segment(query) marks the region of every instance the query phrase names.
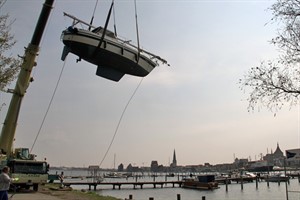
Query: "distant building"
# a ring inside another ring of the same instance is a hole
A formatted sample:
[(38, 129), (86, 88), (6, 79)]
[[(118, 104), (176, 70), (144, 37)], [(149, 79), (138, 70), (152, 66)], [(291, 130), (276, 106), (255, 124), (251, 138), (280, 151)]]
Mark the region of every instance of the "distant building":
[(124, 165), (121, 163), (118, 167), (118, 171), (120, 172), (124, 171)]
[(132, 164), (129, 164), (126, 169), (127, 172), (136, 172), (140, 171), (139, 167), (137, 166), (132, 166)]
[(241, 159), (235, 158), (234, 163), (235, 168), (243, 168), (247, 166), (248, 164), (248, 159)]
[(129, 164), (126, 169), (127, 172), (132, 172), (133, 168), (132, 164)]
[(291, 150), (286, 150), (287, 165), (289, 166), (293, 166), (298, 167), (300, 166), (300, 149), (289, 149)]
[(272, 153), (272, 150), (270, 154), (266, 154), (263, 158), (263, 160), (269, 162), (267, 163), (271, 164), (275, 166), (279, 166), (282, 167), (284, 165), (284, 161), (285, 157), (279, 146), (278, 142), (277, 145), (277, 147), (274, 153)]
[(156, 172), (158, 171), (158, 162), (157, 161), (153, 161), (152, 160), (151, 164), (150, 168), (151, 166), (151, 171)]
[(177, 162), (175, 149), (174, 148), (173, 159), (173, 160), (171, 164), (170, 165), (171, 168), (173, 168), (177, 167)]

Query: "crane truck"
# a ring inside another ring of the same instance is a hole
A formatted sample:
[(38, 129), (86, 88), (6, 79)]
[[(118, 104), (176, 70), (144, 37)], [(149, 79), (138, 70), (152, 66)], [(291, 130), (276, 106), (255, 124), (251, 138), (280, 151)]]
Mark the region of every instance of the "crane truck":
[(54, 0), (45, 0), (37, 23), (31, 41), (25, 50), (21, 67), (15, 87), (13, 90), (8, 90), (13, 94), (10, 103), (2, 129), (0, 137), (0, 170), (5, 166), (10, 167), (10, 175), (12, 179), (12, 183), (15, 187), (28, 189), (32, 186), (34, 190), (38, 190), (38, 185), (42, 183), (46, 183), (48, 179), (48, 171), (49, 165), (45, 160), (41, 161), (36, 160), (35, 155), (30, 153), (28, 148), (17, 148), (13, 149), (13, 145), (17, 124), (19, 114), (21, 106), (22, 100), (31, 81), (32, 81), (31, 74), (32, 69), (36, 64), (35, 60), (39, 50), (39, 45), (53, 5)]

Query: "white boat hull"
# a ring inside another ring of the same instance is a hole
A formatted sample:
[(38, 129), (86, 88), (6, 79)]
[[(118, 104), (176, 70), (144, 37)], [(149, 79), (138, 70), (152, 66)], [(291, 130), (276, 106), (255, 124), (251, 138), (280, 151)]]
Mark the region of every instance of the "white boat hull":
[(158, 65), (146, 56), (138, 53), (136, 49), (132, 48), (125, 43), (122, 43), (115, 38), (105, 36), (100, 46), (99, 46), (102, 34), (97, 33), (97, 34), (90, 31), (80, 29), (75, 31), (65, 30), (62, 35), (62, 40), (65, 45), (64, 51), (62, 56), (62, 60), (64, 60), (67, 54), (70, 52), (76, 55), (80, 58), (98, 66), (97, 75), (116, 81), (120, 80), (124, 74), (128, 74), (142, 77), (146, 76)]

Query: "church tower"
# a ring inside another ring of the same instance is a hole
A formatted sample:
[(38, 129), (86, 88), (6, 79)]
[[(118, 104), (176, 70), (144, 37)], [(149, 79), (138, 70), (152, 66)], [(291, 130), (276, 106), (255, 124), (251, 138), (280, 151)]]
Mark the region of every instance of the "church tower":
[(171, 164), (171, 167), (176, 167), (177, 166), (176, 153), (174, 148), (173, 159), (173, 160)]

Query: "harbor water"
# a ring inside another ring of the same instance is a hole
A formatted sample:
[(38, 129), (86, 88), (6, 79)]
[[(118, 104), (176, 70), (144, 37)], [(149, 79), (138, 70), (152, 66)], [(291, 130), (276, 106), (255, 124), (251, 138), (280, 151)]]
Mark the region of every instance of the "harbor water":
[[(256, 188), (256, 182), (244, 183), (242, 185), (239, 183), (233, 183), (228, 185), (228, 191), (226, 191), (226, 185), (221, 184), (219, 189), (212, 190), (200, 190), (181, 188), (176, 184), (174, 188), (172, 184), (162, 186), (158, 185), (154, 189), (152, 185), (144, 185), (142, 190), (140, 187), (133, 188), (133, 185), (122, 185), (121, 188), (112, 189), (112, 185), (98, 185), (97, 188), (96, 193), (105, 196), (111, 196), (123, 199), (128, 198), (131, 194), (135, 200), (147, 200), (151, 197), (155, 200), (177, 200), (177, 195), (179, 194), (182, 200), (201, 200), (203, 196), (207, 200), (287, 200), (300, 200), (300, 184), (298, 178), (290, 179), (289, 185), (282, 181), (280, 184), (274, 182), (270, 182), (268, 187), (267, 182), (263, 181), (259, 182)], [(102, 182), (132, 182), (136, 181), (140, 182), (153, 181), (165, 181), (166, 179), (169, 181), (181, 179), (182, 178), (177, 176), (171, 177), (162, 176), (152, 177), (146, 175), (142, 177), (116, 178), (105, 178)], [(64, 171), (66, 177), (65, 181), (72, 181), (77, 182), (79, 181), (86, 182), (91, 180), (89, 180), (76, 177), (79, 173), (82, 176), (88, 176), (88, 172), (80, 172)], [(78, 185), (73, 185), (73, 189), (82, 189), (89, 190), (88, 186)], [(67, 179), (68, 176), (72, 176), (72, 179)]]
[[(256, 184), (255, 182), (243, 184), (243, 191), (240, 184), (233, 183), (228, 186), (228, 191), (226, 192), (226, 185), (220, 185), (220, 188), (212, 191), (200, 190), (181, 188), (174, 188), (170, 185), (163, 188), (154, 188), (149, 185), (147, 188), (139, 189), (141, 188), (135, 189), (131, 187), (122, 187), (121, 190), (117, 189), (113, 190), (109, 187), (98, 189), (97, 192), (98, 193), (105, 196), (113, 196), (119, 198), (124, 199), (129, 197), (129, 195), (133, 195), (133, 199), (143, 200), (147, 200), (152, 197), (156, 200), (177, 200), (177, 194), (180, 194), (182, 200), (200, 200), (204, 195), (207, 200), (283, 200), (287, 199), (286, 194), (286, 187), (284, 182), (281, 182), (279, 186), (278, 183), (269, 183), (269, 188), (266, 182), (258, 182), (258, 188), (256, 188)], [(291, 179), (290, 184), (288, 184), (288, 200), (300, 200), (300, 184), (297, 179)]]

